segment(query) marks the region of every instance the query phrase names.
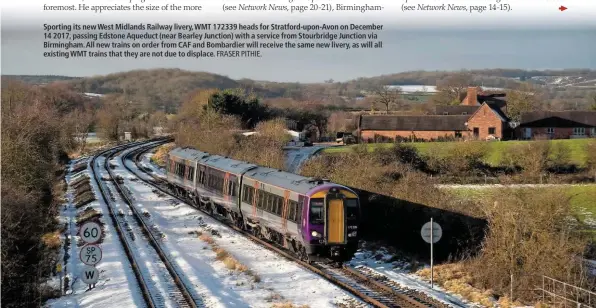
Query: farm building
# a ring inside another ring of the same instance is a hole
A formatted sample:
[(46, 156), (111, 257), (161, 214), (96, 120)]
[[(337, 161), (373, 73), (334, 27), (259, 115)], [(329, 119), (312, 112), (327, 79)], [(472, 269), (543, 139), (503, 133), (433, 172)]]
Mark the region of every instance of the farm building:
[(506, 115), (506, 109), (505, 94), (484, 94), (478, 87), (469, 87), (466, 95), (459, 106), (437, 106), (433, 115), (414, 116), (400, 115), (361, 115), (359, 122), (359, 130), (360, 140), (366, 142), (373, 142), (377, 140), (397, 140), (402, 139), (425, 140), (456, 139), (505, 139), (514, 137), (509, 118)]
[(585, 138), (589, 137), (596, 138), (596, 111), (560, 111), (556, 112), (550, 111), (535, 111), (522, 114), (520, 123), (516, 130), (519, 139), (531, 139), (540, 136), (544, 136), (553, 139), (566, 139)]

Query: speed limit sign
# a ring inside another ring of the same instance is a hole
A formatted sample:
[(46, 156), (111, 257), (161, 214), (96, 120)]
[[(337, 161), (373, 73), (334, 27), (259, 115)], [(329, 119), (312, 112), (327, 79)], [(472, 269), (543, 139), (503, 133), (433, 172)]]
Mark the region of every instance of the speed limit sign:
[(102, 257), (102, 253), (101, 248), (97, 245), (90, 244), (83, 247), (80, 251), (80, 259), (84, 264), (89, 265), (95, 265), (101, 261)]
[(79, 233), (79, 234), (81, 238), (85, 243), (92, 244), (96, 243), (100, 240), (102, 235), (102, 231), (101, 227), (98, 223), (92, 222), (87, 222), (80, 228)]

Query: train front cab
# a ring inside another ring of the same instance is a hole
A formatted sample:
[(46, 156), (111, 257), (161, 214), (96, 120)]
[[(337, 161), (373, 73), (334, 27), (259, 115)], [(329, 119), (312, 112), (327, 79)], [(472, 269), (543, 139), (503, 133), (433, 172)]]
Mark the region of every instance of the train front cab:
[(342, 187), (333, 187), (327, 190), (320, 191), (312, 195), (309, 202), (308, 211), (308, 227), (306, 236), (309, 240), (309, 244), (306, 248), (310, 260), (325, 259), (329, 258), (342, 261), (349, 260), (357, 250), (358, 240), (359, 201), (357, 196), (354, 192)]

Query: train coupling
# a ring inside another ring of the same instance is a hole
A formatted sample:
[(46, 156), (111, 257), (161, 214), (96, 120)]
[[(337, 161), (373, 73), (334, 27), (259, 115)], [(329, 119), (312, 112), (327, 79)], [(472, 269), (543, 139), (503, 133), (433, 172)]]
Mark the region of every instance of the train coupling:
[(340, 248), (341, 247), (331, 247), (331, 255), (332, 257), (336, 257), (340, 256), (341, 253)]

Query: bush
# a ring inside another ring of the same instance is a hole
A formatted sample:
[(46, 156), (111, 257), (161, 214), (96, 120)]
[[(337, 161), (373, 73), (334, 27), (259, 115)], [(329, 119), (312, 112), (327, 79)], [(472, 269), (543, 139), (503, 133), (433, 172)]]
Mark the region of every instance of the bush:
[(157, 149), (154, 155), (151, 156), (151, 161), (155, 164), (161, 167), (165, 167), (168, 152), (175, 146), (172, 144), (167, 144), (159, 147)]
[[(537, 194), (531, 190), (503, 190), (496, 199), (489, 202), (475, 200), (463, 201), (459, 198), (435, 187), (432, 178), (412, 166), (419, 165), (408, 150), (398, 148), (390, 150), (367, 152), (365, 147), (355, 147), (354, 151), (340, 154), (317, 157), (307, 162), (301, 170), (304, 175), (321, 177), (326, 176), (333, 181), (356, 189), (361, 199), (362, 210), (361, 233), (364, 239), (385, 242), (396, 246), (402, 252), (426, 259), (427, 244), (420, 240), (419, 228), (432, 217), (442, 226), (444, 234), (450, 234), (434, 245), (437, 263), (447, 259), (470, 260), (461, 264), (471, 277), (466, 283), (482, 288), (494, 290), (498, 294), (506, 294), (509, 289), (510, 273), (515, 274), (515, 290), (528, 290), (534, 288), (537, 281), (533, 274), (543, 274), (569, 282), (580, 284), (584, 282), (578, 264), (570, 260), (583, 256), (587, 242), (578, 231), (581, 226), (568, 222), (572, 215), (569, 201), (562, 192), (552, 190), (546, 194)], [(466, 169), (481, 159), (485, 149), (463, 146), (459, 151), (462, 158), (458, 168)], [(546, 167), (548, 144), (538, 143), (533, 154), (526, 154), (542, 161), (531, 163), (527, 170), (539, 170)], [(526, 300), (530, 298), (519, 295)], [(498, 206), (493, 205), (498, 200)]]
[[(505, 189), (489, 202), (485, 208), (486, 215), (489, 222), (489, 231), (483, 246), (481, 255), (471, 263), (469, 269), (473, 274), (477, 283), (484, 287), (491, 288), (503, 294), (509, 292), (510, 284), (510, 274), (514, 276), (514, 290), (531, 290), (542, 282), (541, 275), (545, 275), (577, 285), (583, 285), (586, 281), (579, 262), (587, 247), (587, 239), (580, 234), (581, 226), (568, 219), (572, 216), (569, 199), (564, 192), (554, 189), (537, 194), (532, 189)], [(518, 292), (519, 299), (530, 300), (532, 295), (527, 292)]]

